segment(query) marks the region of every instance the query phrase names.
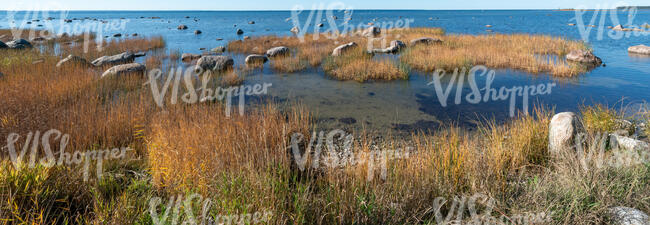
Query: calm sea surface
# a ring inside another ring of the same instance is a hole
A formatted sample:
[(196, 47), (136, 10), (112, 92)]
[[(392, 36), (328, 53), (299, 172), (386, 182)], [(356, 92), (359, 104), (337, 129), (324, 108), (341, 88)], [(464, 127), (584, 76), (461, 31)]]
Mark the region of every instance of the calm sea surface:
[[(329, 78), (318, 68), (295, 74), (274, 74), (268, 68), (246, 77), (246, 84), (269, 82), (273, 84), (267, 97), (281, 102), (296, 101), (304, 103), (315, 115), (323, 127), (347, 127), (398, 132), (434, 128), (442, 121), (453, 121), (458, 124), (471, 125), (472, 121), (482, 118), (495, 118), (501, 122), (509, 118), (510, 101), (492, 101), (470, 104), (463, 99), (471, 90), (468, 83), (464, 83), (461, 104), (454, 104), (454, 92), (450, 96), (446, 106), (442, 105), (434, 87), (427, 84), (432, 80), (431, 75), (413, 71), (409, 80), (402, 81), (361, 83), (336, 81)], [(598, 12), (595, 26), (588, 35), (588, 42), (597, 56), (601, 57), (606, 65), (578, 77), (567, 79), (553, 78), (546, 74), (528, 74), (520, 71), (498, 70), (492, 88), (517, 87), (552, 83), (556, 85), (550, 94), (531, 97), (529, 109), (535, 103), (555, 108), (559, 111), (575, 111), (582, 105), (602, 104), (619, 107), (623, 105), (633, 108), (650, 99), (650, 57), (641, 57), (627, 54), (628, 46), (643, 44), (650, 45), (650, 33), (630, 33), (629, 37), (609, 35), (610, 30), (599, 28), (603, 12)], [(200, 53), (200, 48), (210, 49), (219, 46), (225, 46), (228, 41), (243, 38), (235, 33), (238, 28), (245, 31), (244, 36), (274, 35), (291, 35), (292, 23), (285, 20), (291, 16), (291, 11), (205, 11), (144, 11), (72, 11), (65, 18), (96, 18), (100, 20), (126, 20), (124, 29), (103, 33), (110, 36), (115, 33), (129, 34), (136, 33), (142, 36), (161, 35), (166, 39), (168, 49), (177, 50), (183, 53)], [(357, 10), (352, 13), (350, 24), (380, 23), (410, 19), (410, 27), (440, 27), (453, 34), (525, 33), (540, 34), (583, 40), (578, 26), (568, 26), (567, 23), (578, 23), (575, 12), (569, 11), (536, 10), (498, 11), (413, 11)], [(609, 12), (602, 21), (605, 27), (626, 24), (632, 18), (631, 24), (640, 25), (650, 21), (650, 10), (640, 10), (631, 18), (626, 11), (618, 11), (615, 17)], [(0, 28), (8, 28), (12, 22), (19, 24), (25, 19), (32, 20), (33, 13), (0, 11)], [(588, 23), (596, 12), (588, 12), (581, 17)], [(517, 97), (516, 110), (522, 111), (522, 97)], [(309, 12), (302, 12), (300, 23), (306, 23)], [(477, 84), (482, 88), (485, 83), (485, 77), (477, 77)], [(190, 28), (182, 32), (175, 28), (183, 23)], [(61, 18), (60, 12), (50, 12), (49, 17)], [(243, 63), (243, 56), (235, 56), (236, 64)], [(193, 30), (202, 30), (202, 35), (195, 35)], [(443, 80), (442, 86), (446, 88), (450, 81)], [(336, 11), (339, 18), (343, 18), (345, 13)], [(28, 25), (35, 28), (43, 21)], [(331, 25), (325, 21), (324, 31)], [(338, 19), (339, 27), (344, 20)], [(71, 24), (85, 22), (76, 20)], [(486, 28), (487, 23), (493, 27)]]

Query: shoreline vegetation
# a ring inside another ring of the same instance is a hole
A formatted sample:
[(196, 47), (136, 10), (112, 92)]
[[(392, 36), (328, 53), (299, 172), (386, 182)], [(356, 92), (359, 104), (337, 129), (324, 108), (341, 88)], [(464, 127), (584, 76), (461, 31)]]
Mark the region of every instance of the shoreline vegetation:
[[(555, 156), (549, 150), (549, 131), (553, 110), (539, 107), (530, 115), (521, 115), (503, 124), (492, 121), (481, 122), (476, 132), (468, 132), (451, 124), (432, 133), (413, 133), (409, 142), (389, 137), (378, 143), (362, 134), (356, 134), (352, 147), (353, 153), (368, 153), (378, 149), (398, 149), (409, 145), (412, 149), (408, 157), (387, 162), (385, 178), (367, 162), (338, 168), (299, 170), (290, 148), (292, 134), (298, 133), (309, 139), (318, 128), (305, 106), (294, 105), (283, 111), (275, 103), (267, 103), (242, 115), (226, 116), (222, 104), (169, 105), (164, 110), (157, 107), (148, 88), (142, 85), (147, 79), (141, 72), (105, 78), (99, 78), (106, 67), (90, 68), (82, 63), (56, 64), (70, 53), (89, 60), (126, 51), (147, 51), (144, 61), (149, 66), (175, 67), (181, 54), (172, 51), (167, 55), (163, 38), (157, 37), (124, 39), (105, 44), (104, 51), (86, 53), (76, 43), (63, 48), (58, 56), (52, 50), (26, 49), (0, 49), (0, 121), (0, 144), (4, 146), (9, 133), (17, 133), (24, 137), (30, 132), (57, 129), (70, 136), (67, 150), (132, 148), (125, 160), (105, 162), (103, 178), (92, 177), (85, 182), (79, 168), (72, 166), (34, 167), (14, 166), (4, 150), (0, 164), (0, 224), (153, 224), (149, 202), (156, 198), (169, 199), (179, 195), (200, 194), (214, 203), (206, 214), (212, 217), (270, 211), (267, 224), (435, 224), (441, 219), (439, 214), (468, 223), (468, 214), (454, 215), (451, 203), (442, 205), (439, 211), (433, 209), (439, 196), (449, 199), (482, 194), (494, 200), (494, 209), (489, 216), (498, 217), (528, 213), (548, 213), (551, 224), (599, 224), (608, 222), (607, 208), (622, 205), (650, 212), (650, 166), (648, 162), (618, 167), (611, 166), (582, 168), (577, 165), (575, 155)], [(499, 60), (501, 56), (477, 53), (475, 64), (488, 57), (497, 57), (493, 65), (533, 71), (577, 71), (572, 69), (555, 69), (531, 62), (534, 54), (565, 54), (568, 50), (584, 48), (581, 44), (549, 37), (519, 35), (474, 37), (445, 35), (440, 30), (400, 31), (404, 38), (426, 34), (441, 38), (444, 44), (408, 49), (401, 61), (414, 65), (434, 62), (443, 67), (463, 63), (469, 52), (453, 53), (448, 49), (478, 47), (486, 40), (488, 49), (501, 42), (511, 48), (513, 41), (524, 41), (512, 54), (530, 54), (513, 66)], [(306, 65), (323, 65), (335, 77), (346, 80), (403, 79), (403, 71), (397, 65), (356, 55), (363, 50), (357, 47), (351, 54), (335, 59), (328, 59), (334, 45), (329, 39), (309, 43), (319, 48), (294, 49), (293, 59), (271, 59), (274, 69), (282, 71), (298, 71)], [(626, 119), (622, 113), (601, 106), (583, 108), (579, 122), (585, 129), (587, 141), (604, 133), (613, 133), (627, 127), (617, 122)], [(241, 42), (233, 42), (227, 48), (233, 52), (260, 53), (277, 44), (299, 47), (304, 45), (294, 40), (277, 37), (257, 37)], [(189, 218), (187, 211), (202, 215), (198, 208), (181, 204), (179, 222)], [(552, 43), (556, 48), (545, 51), (536, 47), (535, 43)], [(452, 60), (423, 56), (428, 51), (435, 51)], [(25, 149), (29, 144), (21, 137), (15, 149)], [(51, 152), (61, 152), (57, 144), (52, 144)], [(615, 150), (607, 149), (606, 158), (616, 154)], [(595, 146), (596, 141), (588, 141), (584, 145)], [(362, 74), (371, 66), (372, 74)], [(40, 153), (45, 147), (35, 146)]]
[[(560, 77), (571, 77), (586, 73), (590, 69), (588, 65), (568, 61), (563, 58), (571, 52), (588, 50), (587, 46), (581, 42), (552, 37), (544, 35), (514, 34), (510, 35), (500, 34), (478, 35), (447, 35), (441, 28), (408, 28), (387, 30), (383, 36), (369, 37), (366, 31), (357, 31), (344, 35), (340, 35), (335, 39), (328, 38), (328, 34), (305, 34), (302, 38), (294, 36), (269, 36), (251, 37), (230, 42), (227, 47), (229, 52), (244, 54), (265, 54), (268, 49), (280, 46), (289, 48), (291, 53), (282, 57), (290, 58), (275, 62), (271, 59), (274, 69), (278, 72), (293, 72), (300, 71), (293, 65), (302, 64), (300, 68), (305, 69), (305, 64), (315, 67), (321, 66), (328, 75), (339, 80), (355, 80), (361, 82), (372, 80), (385, 80), (408, 79), (410, 68), (425, 72), (431, 72), (438, 69), (447, 70), (478, 65), (484, 65), (494, 68), (519, 70), (535, 74), (544, 73)], [(377, 57), (383, 53), (372, 53), (380, 50), (369, 46), (387, 47), (390, 42), (390, 48), (394, 47), (393, 40), (404, 44), (396, 49), (397, 61)], [(342, 56), (332, 56), (332, 50), (345, 43), (355, 43), (355, 47), (350, 47)], [(416, 42), (425, 39), (430, 41)]]

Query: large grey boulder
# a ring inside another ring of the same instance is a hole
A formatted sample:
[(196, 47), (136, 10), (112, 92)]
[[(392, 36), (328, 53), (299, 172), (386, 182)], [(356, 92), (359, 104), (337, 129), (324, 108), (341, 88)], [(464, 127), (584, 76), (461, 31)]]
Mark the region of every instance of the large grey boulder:
[(372, 26), (367, 28), (362, 32), (362, 36), (369, 37), (376, 37), (380, 35), (381, 34), (381, 30), (380, 28), (375, 26)]
[(426, 37), (422, 37), (420, 38), (414, 39), (410, 41), (410, 45), (413, 46), (423, 44), (427, 45), (432, 44), (442, 43), (442, 40), (436, 38)]
[(650, 55), (650, 46), (648, 46), (641, 44), (643, 45), (632, 46), (628, 48), (628, 52), (632, 53), (641, 54)]
[(269, 57), (284, 56), (289, 54), (290, 53), (290, 49), (288, 47), (282, 46), (278, 46), (280, 47), (275, 47), (268, 50), (267, 49), (266, 55)]
[(94, 66), (85, 59), (81, 57), (73, 55), (70, 55), (65, 58), (59, 61), (56, 65), (56, 67), (61, 67), (67, 65), (79, 65), (87, 67), (91, 67)]
[(129, 52), (125, 52), (120, 54), (111, 56), (103, 56), (94, 60), (91, 63), (96, 66), (112, 65), (129, 63), (133, 62), (134, 59), (145, 55), (144, 53), (136, 53), (134, 54)]
[(593, 54), (593, 52), (584, 50), (575, 50), (566, 55), (566, 59), (569, 61), (598, 65), (602, 64), (602, 60), (598, 57)]
[(354, 48), (358, 46), (355, 42), (352, 42), (339, 46), (333, 50), (332, 55), (333, 56), (340, 56), (344, 54)]
[(575, 138), (579, 130), (579, 122), (577, 117), (575, 113), (569, 112), (564, 112), (556, 114), (552, 118), (549, 127), (549, 152), (553, 155), (557, 156), (564, 152), (567, 152), (573, 149), (575, 142)]
[(24, 39), (17, 39), (6, 43), (7, 47), (13, 49), (18, 49), (31, 48), (32, 46), (32, 44), (28, 41)]
[(245, 60), (246, 64), (263, 64), (268, 61), (268, 59), (265, 55), (253, 54), (248, 56), (247, 56)]
[(102, 78), (110, 76), (122, 75), (132, 73), (140, 73), (144, 74), (145, 71), (146, 73), (146, 68), (144, 65), (137, 63), (131, 63), (127, 64), (124, 64), (115, 66), (110, 68), (102, 74)]
[(620, 207), (614, 207), (609, 209), (609, 217), (611, 225), (650, 225), (650, 217), (642, 211), (633, 208), (618, 206)]
[(231, 68), (234, 64), (234, 60), (231, 57), (227, 56), (202, 56), (197, 62), (197, 66), (196, 64), (195, 70), (197, 73), (201, 71), (209, 71), (207, 70), (220, 72)]

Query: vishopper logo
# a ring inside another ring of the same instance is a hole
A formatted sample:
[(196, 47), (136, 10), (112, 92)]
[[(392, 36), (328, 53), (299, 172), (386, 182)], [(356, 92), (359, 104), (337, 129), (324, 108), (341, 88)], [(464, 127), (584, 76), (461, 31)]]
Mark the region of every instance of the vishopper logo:
[[(291, 147), (294, 159), (300, 170), (303, 171), (310, 167), (313, 169), (326, 168), (334, 169), (363, 164), (367, 164), (367, 180), (372, 181), (374, 177), (374, 173), (377, 165), (379, 165), (381, 179), (385, 180), (387, 176), (388, 162), (389, 160), (409, 158), (413, 147), (407, 147), (403, 149), (390, 150), (384, 149), (376, 149), (370, 152), (353, 152), (354, 138), (353, 134), (347, 134), (345, 131), (337, 129), (329, 132), (326, 137), (324, 131), (317, 132), (313, 132), (311, 138), (308, 143), (304, 142), (305, 136), (301, 133), (294, 133), (291, 137)], [(301, 150), (301, 146), (306, 146), (306, 149)], [(324, 147), (323, 141), (326, 142)], [(310, 166), (306, 165), (310, 162)], [(325, 151), (322, 150), (325, 146)]]
[[(192, 194), (186, 197), (180, 194), (177, 196), (172, 196), (166, 205), (161, 205), (164, 201), (159, 197), (155, 197), (150, 200), (149, 205), (149, 213), (152, 219), (153, 225), (163, 225), (172, 224), (170, 225), (184, 224), (197, 225), (195, 224), (208, 225), (255, 224), (268, 224), (272, 218), (273, 213), (269, 211), (242, 214), (224, 215), (218, 215), (214, 217), (209, 216), (210, 210), (212, 206), (212, 200), (199, 194)], [(201, 209), (199, 218), (196, 216), (194, 211), (199, 208)], [(159, 213), (159, 207), (161, 210)]]
[[(624, 38), (644, 36), (650, 35), (650, 27), (647, 23), (641, 24), (637, 24), (641, 21), (635, 21), (638, 13), (638, 10), (636, 6), (631, 6), (624, 2), (620, 2), (612, 5), (606, 4), (600, 4), (596, 5), (595, 9), (587, 9), (587, 7), (583, 5), (575, 9), (575, 17), (570, 21), (574, 21), (577, 23), (569, 25), (574, 25), (577, 27), (582, 38), (585, 42), (589, 42), (592, 30), (595, 28), (597, 33), (595, 38), (598, 40), (603, 40), (606, 34), (610, 39), (619, 40)], [(619, 14), (625, 15), (626, 19), (623, 23), (619, 18)], [(586, 13), (591, 13), (591, 18), (584, 19)], [(613, 26), (605, 26), (609, 22)]]
[[(70, 35), (79, 35), (83, 34), (83, 49), (85, 53), (90, 52), (90, 42), (96, 41), (96, 51), (103, 51), (104, 35), (107, 32), (123, 31), (130, 20), (126, 19), (102, 20), (92, 19), (86, 18), (74, 20), (69, 18), (69, 11), (63, 10), (64, 8), (61, 4), (53, 3), (44, 5), (40, 4), (33, 4), (29, 5), (21, 4), (14, 4), (14, 8), (7, 10), (6, 19), (9, 23), (13, 39), (24, 39), (31, 41), (42, 39), (46, 40), (60, 38)], [(34, 29), (33, 24), (36, 21), (42, 24)], [(26, 29), (29, 33), (25, 34)]]
[[(369, 35), (368, 50), (373, 50), (373, 39), (386, 39), (386, 35), (384, 31), (394, 29), (408, 29), (415, 19), (400, 19), (393, 21), (383, 21), (376, 24), (372, 23), (365, 23), (351, 24), (352, 18), (354, 11), (353, 7), (341, 2), (334, 2), (325, 7), (324, 2), (318, 5), (314, 4), (311, 9), (305, 21), (301, 22), (300, 15), (304, 13), (305, 9), (303, 5), (297, 5), (292, 9), (290, 19), (294, 27), (292, 30), (301, 41), (305, 42), (305, 34), (310, 31), (310, 26), (312, 26), (313, 39), (317, 40), (322, 36), (328, 39), (336, 39), (340, 37), (344, 37), (350, 35), (360, 34), (366, 29), (374, 27), (374, 35)], [(327, 21), (328, 28), (325, 30), (321, 30), (325, 23), (322, 23), (323, 20)], [(335, 12), (344, 13), (343, 18), (338, 18)], [(387, 44), (384, 40), (381, 47), (386, 48)]]
[[(454, 102), (456, 105), (461, 104), (463, 99), (469, 104), (480, 104), (481, 102), (496, 101), (509, 101), (509, 116), (514, 118), (516, 110), (517, 100), (520, 97), (523, 111), (526, 115), (528, 114), (529, 102), (530, 97), (538, 95), (548, 95), (552, 93), (552, 88), (556, 86), (556, 83), (548, 83), (533, 85), (506, 87), (500, 87), (497, 91), (492, 85), (496, 77), (496, 71), (490, 70), (484, 66), (475, 66), (468, 71), (467, 68), (462, 68), (459, 74), (459, 68), (455, 69), (449, 82), (444, 89), (442, 83), (443, 77), (447, 76), (447, 72), (443, 70), (439, 69), (434, 72), (432, 79), (427, 85), (433, 85), (437, 96), (441, 106), (446, 107), (449, 103), (449, 98), (455, 86), (456, 87)], [(463, 89), (466, 77), (471, 91), (463, 98)], [(477, 75), (486, 77), (486, 81), (482, 89), (477, 82)]]
[[(231, 114), (232, 100), (233, 96), (238, 96), (239, 112), (240, 115), (244, 115), (245, 109), (245, 96), (263, 95), (267, 94), (269, 88), (273, 85), (270, 83), (265, 83), (261, 84), (233, 86), (225, 88), (219, 86), (214, 88), (209, 87), (210, 81), (214, 77), (212, 71), (204, 71), (200, 68), (195, 68), (191, 67), (186, 69), (184, 73), (181, 67), (177, 68), (170, 68), (169, 74), (163, 74), (162, 69), (154, 69), (148, 72), (148, 80), (143, 84), (150, 86), (154, 100), (160, 108), (164, 108), (165, 104), (165, 97), (171, 89), (170, 97), (170, 104), (177, 104), (179, 99), (187, 104), (191, 104), (209, 102), (213, 101), (224, 102), (225, 106), (225, 113), (228, 118)], [(187, 90), (180, 97), (179, 95), (181, 89)]]
[(495, 200), (484, 194), (477, 193), (471, 196), (455, 196), (450, 200), (444, 197), (437, 197), (434, 201), (431, 210), (436, 224), (444, 225), (453, 224), (519, 224), (523, 225), (530, 224), (545, 224), (552, 221), (551, 214), (545, 212), (516, 214), (509, 216), (501, 213), (500, 217), (492, 215), (495, 208)]
[[(21, 151), (17, 151), (16, 145), (22, 137), (17, 133), (10, 133), (7, 138), (7, 145), (2, 147), (7, 149), (12, 163), (17, 170), (23, 169), (26, 164), (30, 168), (34, 168), (38, 165), (48, 168), (55, 166), (59, 166), (83, 165), (82, 169), (84, 181), (88, 181), (90, 165), (94, 160), (96, 163), (96, 171), (98, 180), (102, 177), (104, 160), (111, 160), (124, 159), (127, 152), (134, 150), (128, 147), (118, 149), (118, 148), (102, 150), (76, 151), (72, 153), (65, 152), (71, 136), (67, 134), (63, 134), (60, 130), (52, 129), (42, 133), (39, 131), (33, 132), (29, 132), (26, 137)], [(52, 151), (51, 144), (51, 140), (59, 140), (59, 155), (58, 160)], [(25, 156), (29, 150), (29, 161), (25, 163)], [(42, 147), (42, 154), (38, 153), (39, 147)], [(39, 155), (44, 156), (38, 160)]]

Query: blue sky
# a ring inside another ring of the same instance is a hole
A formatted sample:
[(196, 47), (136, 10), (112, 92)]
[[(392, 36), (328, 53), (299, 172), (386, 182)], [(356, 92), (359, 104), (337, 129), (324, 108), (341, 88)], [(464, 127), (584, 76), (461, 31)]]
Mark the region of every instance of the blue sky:
[(501, 0), (497, 1), (475, 0), (361, 0), (352, 1), (348, 0), (339, 1), (293, 0), (184, 0), (112, 0), (108, 1), (88, 0), (2, 0), (9, 2), (0, 4), (0, 10), (57, 10), (61, 9), (70, 10), (285, 10), (290, 9), (297, 5), (301, 5), (308, 9), (315, 5), (325, 4), (325, 6), (335, 2), (342, 2), (347, 6), (356, 9), (549, 9), (586, 7), (591, 8), (611, 8), (606, 6), (612, 6), (622, 3), (629, 5), (650, 5), (648, 0), (613, 1), (609, 0), (545, 0), (541, 1), (521, 0)]

